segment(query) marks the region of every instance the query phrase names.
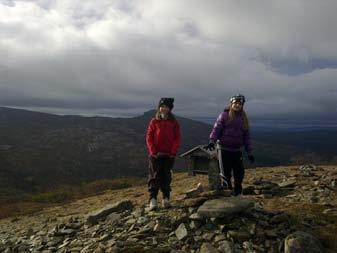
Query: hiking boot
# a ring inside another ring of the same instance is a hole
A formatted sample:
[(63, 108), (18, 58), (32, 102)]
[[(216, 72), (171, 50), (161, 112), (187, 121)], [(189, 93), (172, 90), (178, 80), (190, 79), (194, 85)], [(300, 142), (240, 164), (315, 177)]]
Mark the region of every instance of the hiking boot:
[(171, 206), (168, 198), (164, 198), (162, 201), (162, 204), (163, 208), (169, 208)]
[(234, 196), (237, 196), (242, 194), (242, 187), (240, 183), (239, 185), (235, 185), (234, 189), (233, 193), (234, 191)]
[(154, 198), (153, 197), (150, 201), (149, 206), (149, 210), (151, 211), (157, 209), (157, 200)]

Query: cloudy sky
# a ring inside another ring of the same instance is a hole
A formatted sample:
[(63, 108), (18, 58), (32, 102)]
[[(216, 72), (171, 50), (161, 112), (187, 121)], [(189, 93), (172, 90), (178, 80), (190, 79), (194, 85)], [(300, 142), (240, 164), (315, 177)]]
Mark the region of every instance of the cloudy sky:
[(0, 0), (0, 105), (64, 114), (127, 116), (136, 115), (155, 107), (160, 97), (175, 97), (175, 112), (182, 116), (203, 117), (217, 115), (227, 103), (231, 94), (242, 93), (248, 98), (245, 107), (251, 117), (258, 118), (325, 117), (337, 117), (337, 0), (281, 0), (277, 1), (261, 0), (210, 1), (198, 0), (98, 0), (94, 1), (80, 0)]

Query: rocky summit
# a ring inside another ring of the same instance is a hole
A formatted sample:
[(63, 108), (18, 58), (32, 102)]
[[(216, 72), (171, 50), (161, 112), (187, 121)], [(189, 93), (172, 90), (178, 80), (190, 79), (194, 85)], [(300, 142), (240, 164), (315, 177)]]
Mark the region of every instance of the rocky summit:
[(243, 253), (264, 252), (307, 253), (336, 252), (337, 210), (336, 190), (337, 172), (335, 167), (307, 165), (299, 167), (285, 167), (261, 168), (254, 170), (247, 170), (243, 195), (234, 197), (227, 190), (215, 191), (208, 190), (206, 176), (189, 176), (185, 174), (176, 174), (173, 180), (172, 207), (167, 209), (161, 208), (155, 211), (149, 211), (146, 202), (147, 197), (146, 186), (106, 192), (99, 195), (61, 206), (55, 206), (29, 215), (4, 219), (0, 220), (0, 252), (77, 252), (81, 253), (88, 252), (154, 252), (181, 253), (185, 252), (198, 253), (225, 253), (236, 252)]

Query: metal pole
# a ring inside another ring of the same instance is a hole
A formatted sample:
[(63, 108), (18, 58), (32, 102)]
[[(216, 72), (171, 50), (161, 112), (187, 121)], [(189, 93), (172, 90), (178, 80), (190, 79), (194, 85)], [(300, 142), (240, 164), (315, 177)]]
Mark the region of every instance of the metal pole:
[(228, 187), (228, 185), (226, 181), (225, 180), (223, 164), (222, 157), (222, 152), (221, 145), (219, 140), (218, 139), (216, 143), (216, 148), (218, 157), (219, 169), (220, 171), (219, 175), (221, 180), (222, 188), (223, 186), (226, 190)]

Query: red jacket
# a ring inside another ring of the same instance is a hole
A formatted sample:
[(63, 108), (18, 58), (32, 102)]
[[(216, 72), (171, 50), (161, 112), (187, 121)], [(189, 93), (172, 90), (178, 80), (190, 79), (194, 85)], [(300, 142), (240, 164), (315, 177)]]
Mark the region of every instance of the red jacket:
[(167, 153), (174, 156), (176, 155), (181, 142), (181, 136), (179, 123), (175, 120), (158, 120), (154, 118), (150, 122), (147, 130), (146, 137), (147, 148), (148, 148), (150, 155), (155, 155), (159, 152), (163, 153)]

